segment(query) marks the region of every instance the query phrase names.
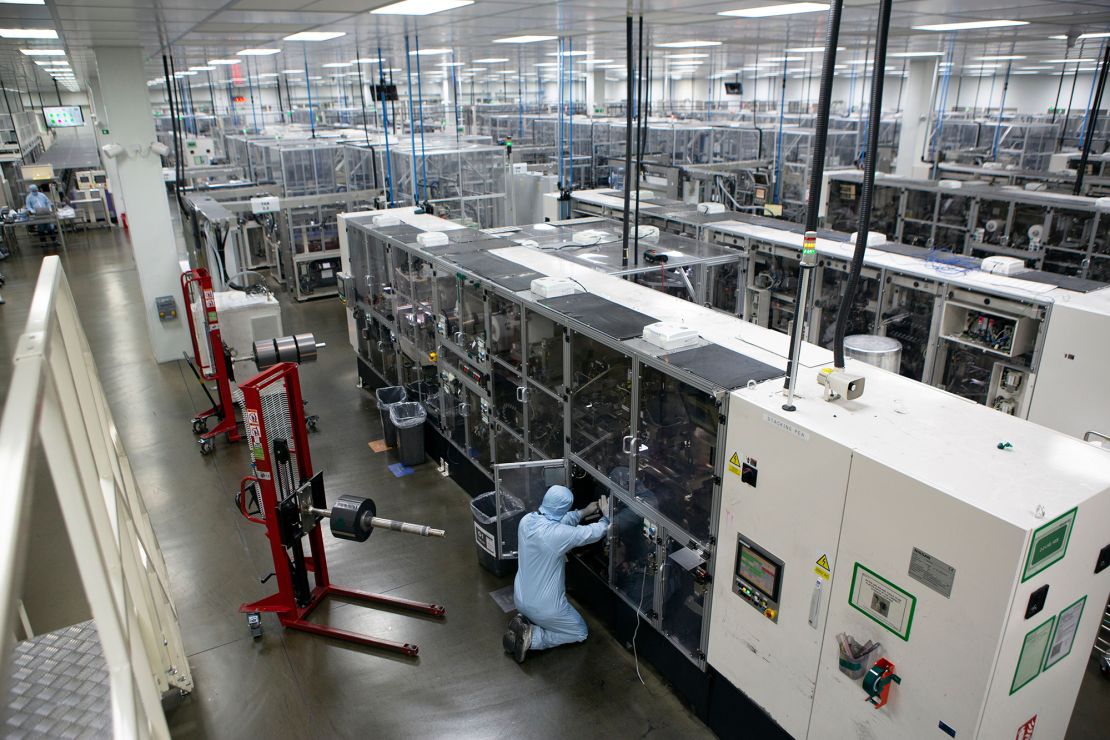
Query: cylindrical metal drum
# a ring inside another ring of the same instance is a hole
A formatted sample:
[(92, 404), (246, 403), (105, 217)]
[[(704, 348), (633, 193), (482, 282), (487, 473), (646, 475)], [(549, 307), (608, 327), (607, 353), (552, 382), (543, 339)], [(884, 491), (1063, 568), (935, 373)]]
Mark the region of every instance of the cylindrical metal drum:
[(895, 373), (899, 373), (902, 343), (896, 339), (884, 336), (864, 334), (847, 336), (844, 341), (844, 348), (846, 356)]
[(255, 363), (259, 370), (265, 369), (279, 362), (292, 362), (300, 364), (315, 361), (317, 356), (317, 344), (312, 333), (301, 334), (256, 341), (253, 346)]

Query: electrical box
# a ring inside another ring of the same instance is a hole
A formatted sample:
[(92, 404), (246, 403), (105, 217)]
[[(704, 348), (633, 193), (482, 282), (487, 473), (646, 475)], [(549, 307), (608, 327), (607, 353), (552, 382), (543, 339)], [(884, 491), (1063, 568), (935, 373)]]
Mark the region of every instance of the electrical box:
[[(1096, 564), (1110, 540), (1110, 454), (1080, 441), (850, 360), (848, 370), (866, 376), (867, 394), (853, 403), (825, 403), (810, 372), (799, 377), (797, 411), (783, 412), (781, 382), (769, 382), (730, 394), (724, 455), (728, 455), (718, 524), (708, 662), (795, 738), (999, 738), (1022, 737), (1021, 728), (1034, 721), (1038, 737), (1064, 737), (1110, 586), (1110, 569), (1098, 572)], [(850, 641), (871, 648), (855, 661), (845, 659), (842, 646)]]
[(160, 296), (155, 298), (156, 310), (161, 321), (169, 321), (177, 319), (177, 312), (176, 299), (172, 296)]

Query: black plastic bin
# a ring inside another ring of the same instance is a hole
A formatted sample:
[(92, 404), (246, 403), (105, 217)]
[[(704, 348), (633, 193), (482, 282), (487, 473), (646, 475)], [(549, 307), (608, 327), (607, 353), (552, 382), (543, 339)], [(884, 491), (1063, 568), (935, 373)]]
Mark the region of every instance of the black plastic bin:
[(385, 441), (388, 446), (397, 447), (397, 433), (390, 416), (390, 407), (394, 404), (407, 401), (407, 394), (404, 386), (393, 386), (376, 389), (376, 394)]
[(403, 465), (410, 466), (425, 463), (424, 425), (427, 415), (422, 404), (415, 402), (401, 402), (389, 405), (389, 413), (391, 424), (395, 429), (399, 460)]
[[(471, 507), (474, 520), (476, 553), (481, 566), (495, 575), (503, 577), (512, 574), (516, 568), (516, 555), (518, 540), (518, 524), (526, 513), (522, 502), (514, 496), (502, 494), (502, 509), (500, 514), (503, 543), (499, 543), (497, 537), (497, 518), (495, 492), (489, 492), (480, 495), (471, 501)], [(512, 557), (505, 557), (505, 552), (511, 553)]]

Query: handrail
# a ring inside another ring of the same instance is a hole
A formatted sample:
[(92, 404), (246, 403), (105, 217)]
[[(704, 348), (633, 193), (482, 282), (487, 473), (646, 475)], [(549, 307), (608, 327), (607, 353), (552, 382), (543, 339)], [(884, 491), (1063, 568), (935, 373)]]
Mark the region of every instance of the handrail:
[[(163, 694), (172, 689), (189, 692), (193, 685), (182, 641), (178, 617), (169, 592), (166, 567), (107, 402), (70, 288), (57, 255), (44, 258), (25, 329), (15, 347), (12, 378), (0, 423), (0, 489), (5, 497), (6, 516), (0, 518), (0, 643), (4, 664), (0, 669), (0, 693), (6, 694), (7, 668), (16, 633), (14, 605), (20, 597), (29, 532), (29, 514), (38, 479), (46, 472), (56, 496), (100, 642), (109, 677), (113, 733), (116, 737), (169, 738), (169, 731), (160, 701)], [(39, 450), (46, 461), (45, 470), (39, 471), (32, 464)]]
[(1090, 430), (1084, 433), (1084, 442), (1090, 442), (1096, 438), (1104, 442), (1110, 443), (1110, 435), (1092, 430)]

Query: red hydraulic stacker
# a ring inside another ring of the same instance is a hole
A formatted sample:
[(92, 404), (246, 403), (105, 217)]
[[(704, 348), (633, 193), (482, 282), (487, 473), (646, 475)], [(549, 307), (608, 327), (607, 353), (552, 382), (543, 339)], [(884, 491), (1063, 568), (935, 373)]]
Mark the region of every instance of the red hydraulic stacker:
[[(228, 442), (235, 442), (242, 438), (238, 430), (232, 391), (233, 367), (230, 353), (223, 343), (216, 309), (211, 276), (205, 268), (199, 268), (182, 273), (180, 281), (193, 350), (193, 360), (189, 363), (213, 406), (191, 418), (193, 432), (199, 435), (200, 454), (207, 455), (214, 449), (215, 438), (226, 433)], [(198, 328), (193, 309), (194, 304), (199, 306), (203, 321), (202, 331), (198, 334)], [(206, 384), (215, 380), (217, 399), (213, 397)], [(209, 431), (208, 422), (214, 416), (219, 422)], [(201, 353), (202, 346), (207, 350), (206, 354)]]
[[(241, 481), (236, 505), (248, 520), (264, 525), (270, 543), (278, 592), (241, 608), (255, 637), (261, 637), (260, 612), (274, 612), (285, 627), (415, 657), (420, 649), (415, 644), (382, 639), (309, 621), (310, 615), (329, 595), (355, 602), (438, 617), (446, 615), (444, 606), (365, 592), (338, 586), (330, 582), (320, 521), (328, 517), (332, 534), (337, 538), (363, 542), (378, 528), (431, 537), (445, 537), (444, 530), (377, 517), (372, 499), (346, 495), (339, 497), (329, 511), (326, 507), (322, 472), (313, 473), (297, 365), (286, 361), (271, 366), (240, 385), (243, 396), (243, 418), (253, 472)], [(307, 537), (309, 547), (307, 554), (303, 542)]]

